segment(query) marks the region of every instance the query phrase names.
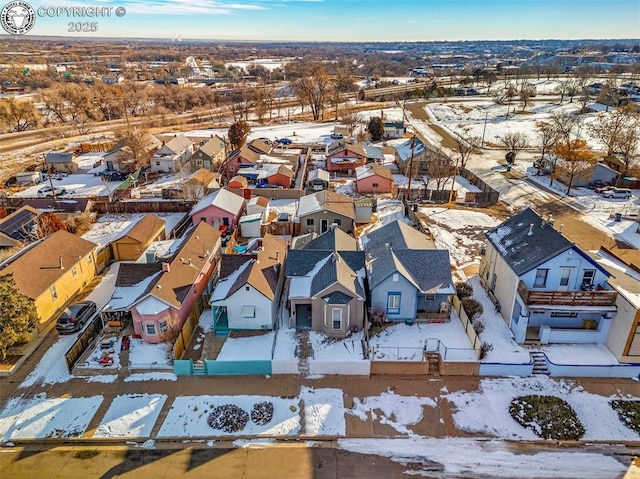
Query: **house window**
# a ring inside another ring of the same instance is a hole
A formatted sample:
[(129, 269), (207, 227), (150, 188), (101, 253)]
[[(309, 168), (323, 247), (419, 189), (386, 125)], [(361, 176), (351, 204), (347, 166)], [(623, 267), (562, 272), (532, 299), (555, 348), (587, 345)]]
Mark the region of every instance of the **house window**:
[(235, 167), (234, 166), (230, 166), (230, 168), (229, 168), (231, 172), (234, 172), (235, 171)]
[(90, 265), (93, 263), (93, 259), (91, 255), (87, 257), (87, 264)]
[(562, 268), (561, 271), (561, 275), (559, 285), (562, 287), (567, 287), (569, 284), (571, 273), (571, 268)]
[(375, 188), (377, 188), (379, 185), (379, 183), (372, 183), (372, 187)]
[(159, 328), (161, 333), (169, 331), (168, 330), (168, 325), (166, 321), (163, 321), (159, 322)]
[(553, 311), (555, 312), (551, 312), (551, 317), (568, 318), (573, 318), (577, 317), (578, 312), (573, 312)]
[(156, 161), (155, 164), (156, 166), (160, 166), (160, 161)]
[(426, 294), (425, 297), (425, 301), (435, 301), (436, 295), (434, 294)]
[(146, 334), (150, 336), (155, 336), (156, 334), (156, 327), (154, 323), (147, 323), (149, 324), (145, 324)]
[(342, 223), (341, 224), (341, 219), (337, 218), (335, 218), (333, 222), (334, 223), (339, 227), (340, 227)]
[(584, 270), (583, 272), (583, 276), (581, 284), (584, 286), (589, 286), (593, 283), (595, 275), (595, 270)]
[(245, 286), (245, 291), (249, 291), (250, 289), (250, 287), (249, 286)]
[(332, 309), (332, 330), (341, 330), (342, 328), (342, 310), (340, 309)]
[(196, 161), (197, 166), (201, 166), (203, 165), (203, 161), (199, 159), (197, 160)]
[(392, 314), (398, 314), (400, 311), (400, 305), (401, 293), (388, 293), (387, 308), (387, 313)]
[(399, 279), (399, 275), (398, 273), (394, 273), (392, 276), (392, 281), (397, 282)]
[(78, 276), (77, 275), (77, 270), (76, 266), (73, 266), (71, 270), (73, 278), (74, 277)]
[(545, 287), (549, 270), (547, 269), (537, 269), (536, 272), (536, 276), (533, 287), (539, 287), (537, 288)]
[(313, 226), (314, 224), (314, 219), (312, 218), (308, 218), (306, 221), (307, 226)]
[(50, 291), (53, 302), (54, 301), (58, 298), (57, 291), (55, 285), (53, 285), (50, 287)]
[(248, 305), (244, 305), (241, 310), (241, 314), (243, 318), (255, 318), (255, 306)]

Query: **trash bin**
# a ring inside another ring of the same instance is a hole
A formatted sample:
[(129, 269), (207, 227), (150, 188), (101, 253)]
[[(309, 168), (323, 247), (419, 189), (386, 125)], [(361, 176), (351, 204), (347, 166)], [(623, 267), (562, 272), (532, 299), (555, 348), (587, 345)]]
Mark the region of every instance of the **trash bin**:
[(622, 217), (622, 214), (620, 213), (615, 213), (615, 217), (614, 221), (616, 222), (620, 222)]
[(506, 167), (506, 171), (509, 172), (511, 171), (511, 165), (507, 165)]

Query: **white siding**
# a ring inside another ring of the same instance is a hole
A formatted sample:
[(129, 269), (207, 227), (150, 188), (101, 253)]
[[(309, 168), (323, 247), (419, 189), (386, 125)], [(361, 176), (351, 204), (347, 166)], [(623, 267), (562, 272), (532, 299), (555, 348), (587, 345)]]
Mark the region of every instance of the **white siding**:
[[(240, 289), (226, 299), (228, 323), (230, 329), (254, 329), (259, 330), (265, 328), (269, 329), (273, 328), (272, 303), (267, 298), (251, 286), (249, 286), (249, 292), (245, 288), (244, 284)], [(242, 307), (246, 305), (255, 306), (255, 318), (242, 318)]]
[[(568, 291), (579, 291), (584, 270), (596, 270), (593, 285), (604, 285), (607, 280), (607, 276), (602, 272), (592, 263), (576, 252), (571, 249), (551, 259), (523, 275), (522, 279), (528, 288), (538, 291), (556, 291), (560, 289), (560, 275), (561, 268), (566, 267), (573, 268), (568, 287)], [(533, 287), (535, 281), (537, 269), (549, 269), (545, 287)]]

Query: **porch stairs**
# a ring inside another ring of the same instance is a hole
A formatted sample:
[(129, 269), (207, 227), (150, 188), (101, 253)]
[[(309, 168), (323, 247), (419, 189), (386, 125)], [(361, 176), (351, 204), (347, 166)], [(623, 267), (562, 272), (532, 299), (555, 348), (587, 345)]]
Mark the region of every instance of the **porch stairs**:
[(297, 348), (298, 368), (298, 374), (305, 377), (309, 375), (309, 358), (313, 356), (313, 352), (309, 338), (309, 333), (305, 330), (301, 331), (298, 331), (297, 336), (298, 343)]
[(425, 352), (425, 357), (428, 364), (428, 375), (440, 376), (440, 356), (439, 352)]
[(542, 351), (537, 351), (533, 350), (529, 352), (533, 362), (533, 368), (532, 375), (551, 375), (546, 365), (545, 356)]

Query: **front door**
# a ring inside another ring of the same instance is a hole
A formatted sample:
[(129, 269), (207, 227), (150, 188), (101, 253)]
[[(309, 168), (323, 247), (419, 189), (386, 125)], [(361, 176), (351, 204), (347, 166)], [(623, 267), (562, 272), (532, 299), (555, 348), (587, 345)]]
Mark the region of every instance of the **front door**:
[(568, 268), (566, 267), (560, 269), (560, 277), (558, 290), (563, 291), (564, 291), (568, 290), (570, 282), (572, 268)]
[(321, 222), (321, 233), (323, 233), (327, 231), (328, 229), (328, 220), (324, 219), (322, 219)]
[(310, 330), (312, 327), (312, 323), (311, 304), (296, 304), (296, 329), (301, 330)]

